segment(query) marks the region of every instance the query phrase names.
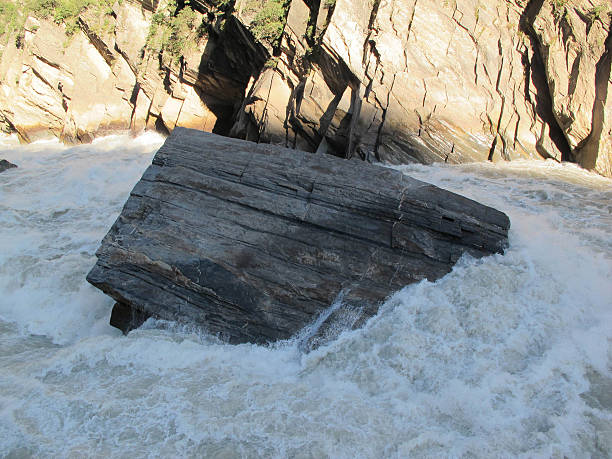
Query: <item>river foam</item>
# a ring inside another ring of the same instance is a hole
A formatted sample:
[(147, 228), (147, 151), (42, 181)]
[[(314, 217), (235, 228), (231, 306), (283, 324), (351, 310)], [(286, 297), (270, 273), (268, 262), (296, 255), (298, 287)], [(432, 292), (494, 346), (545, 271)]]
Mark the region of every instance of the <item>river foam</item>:
[(403, 167), (406, 173), (504, 210), (511, 217), (510, 246), (506, 253), (477, 260), (465, 256), (450, 274), (436, 282), (421, 282), (394, 293), (363, 329), (344, 332), (337, 340), (305, 354), (297, 339), (272, 346), (228, 345), (195, 330), (153, 320), (125, 337), (107, 325), (112, 301), (83, 280), (94, 261), (97, 247), (162, 139), (152, 136), (135, 139), (117, 136), (86, 146), (68, 148), (51, 144), (0, 147), (0, 157), (20, 165), (0, 176), (0, 456), (225, 457), (610, 457), (612, 446), (612, 182), (570, 166), (545, 162)]

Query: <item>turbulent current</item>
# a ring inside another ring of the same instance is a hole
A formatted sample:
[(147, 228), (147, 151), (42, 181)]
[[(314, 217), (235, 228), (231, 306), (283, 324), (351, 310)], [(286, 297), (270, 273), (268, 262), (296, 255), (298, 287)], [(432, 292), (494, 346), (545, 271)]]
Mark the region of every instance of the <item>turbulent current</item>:
[(125, 337), (107, 324), (113, 301), (86, 283), (85, 275), (95, 262), (95, 250), (163, 139), (149, 135), (134, 139), (113, 136), (86, 146), (68, 148), (57, 144), (1, 145), (0, 156), (20, 166), (0, 174), (0, 457), (224, 457), (367, 458), (390, 457), (610, 457), (612, 453), (612, 182), (571, 166), (545, 162), (403, 167), (406, 173), (503, 210), (512, 220), (507, 253), (480, 259), (462, 258), (451, 273), (437, 282), (413, 284), (392, 295), (363, 329), (343, 332), (339, 339), (306, 354), (297, 339), (271, 346), (228, 345), (197, 331), (153, 321)]

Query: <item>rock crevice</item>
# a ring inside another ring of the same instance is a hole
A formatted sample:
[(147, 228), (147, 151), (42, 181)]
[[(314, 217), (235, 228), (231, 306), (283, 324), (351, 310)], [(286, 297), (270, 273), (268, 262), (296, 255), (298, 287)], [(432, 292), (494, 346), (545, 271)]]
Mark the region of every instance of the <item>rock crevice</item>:
[[(79, 16), (75, 33), (66, 38), (65, 27), (42, 18), (28, 17), (22, 32), (6, 37), (0, 61), (0, 116), (5, 130), (15, 130), (25, 142), (51, 135), (70, 141), (85, 141), (114, 129), (160, 129), (170, 132), (178, 125), (245, 139), (367, 160), (394, 163), (445, 161), (451, 163), (525, 158), (573, 161), (607, 176), (612, 176), (612, 109), (609, 72), (611, 5), (591, 0), (555, 2), (548, 0), (479, 2), (471, 0), (320, 1), (290, 0), (275, 23), (265, 24), (250, 2), (216, 2), (201, 0), (190, 6), (182, 2), (174, 11), (167, 2), (117, 2), (102, 19), (87, 9)], [(277, 0), (260, 0), (262, 11)]]

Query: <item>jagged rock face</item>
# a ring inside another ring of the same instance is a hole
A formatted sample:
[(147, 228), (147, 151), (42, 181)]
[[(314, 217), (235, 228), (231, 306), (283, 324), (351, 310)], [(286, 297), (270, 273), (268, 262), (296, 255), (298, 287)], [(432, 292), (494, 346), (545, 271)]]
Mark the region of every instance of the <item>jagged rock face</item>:
[[(413, 0), (366, 1), (338, 0), (332, 11), (317, 2), (292, 1), (278, 67), (267, 70), (253, 86), (234, 131), (238, 136), (293, 145), (304, 149), (329, 151), (339, 155), (368, 157), (396, 163), (446, 161), (455, 163), (475, 160), (529, 158), (575, 159), (587, 167), (609, 176), (610, 142), (609, 114), (611, 105), (604, 89), (609, 79), (609, 55), (605, 43), (610, 31), (610, 18), (604, 11), (591, 27), (582, 20), (596, 5), (582, 0), (555, 9), (569, 12), (561, 17), (548, 1), (543, 2), (497, 1), (493, 2)], [(592, 122), (593, 105), (596, 99), (601, 122)], [(312, 24), (317, 24), (315, 36), (309, 41)], [(307, 69), (298, 63), (306, 58), (310, 61)], [(300, 21), (307, 11), (311, 20)], [(576, 24), (567, 27), (568, 17)], [(578, 55), (580, 64), (572, 66)]]
[(28, 18), (25, 25), (25, 33), (18, 49), (15, 40), (10, 41), (2, 56), (0, 71), (2, 78), (2, 90), (0, 94), (0, 111), (24, 141), (31, 141), (41, 138), (55, 136), (67, 141), (88, 141), (96, 134), (130, 128), (134, 106), (130, 101), (137, 78), (128, 62), (118, 50), (111, 36), (98, 36), (91, 30), (87, 16), (80, 18), (81, 30), (71, 37), (67, 37), (63, 28), (49, 21)]
[[(122, 93), (108, 80), (112, 70), (95, 48), (83, 35), (79, 34), (65, 48), (61, 45), (66, 39), (62, 30), (46, 21), (38, 21), (29, 17), (21, 50), (12, 43), (4, 52), (1, 69), (3, 85), (0, 95), (3, 114), (15, 128), (23, 140), (30, 141), (53, 135), (69, 140), (76, 139), (78, 132), (84, 133), (105, 128), (117, 128), (129, 115), (131, 110), (122, 98)], [(103, 110), (88, 110), (96, 105), (112, 107), (115, 117)], [(104, 105), (100, 104), (100, 95), (107, 99)], [(84, 112), (78, 109), (85, 106), (89, 109)]]
[[(545, 122), (536, 116), (530, 100), (537, 98), (532, 85), (526, 85), (524, 60), (529, 60), (526, 38), (517, 34), (521, 17), (521, 8), (504, 2), (499, 5), (475, 5), (473, 1), (454, 2), (410, 1), (361, 2), (356, 0), (337, 0), (332, 14), (322, 13), (329, 21), (320, 32), (320, 43), (311, 68), (305, 72), (295, 71), (295, 55), (308, 47), (304, 35), (308, 28), (302, 24), (289, 28), (283, 51), (286, 57), (276, 71), (278, 80), (289, 86), (291, 95), (284, 107), (275, 108), (280, 91), (276, 91), (272, 104), (267, 104), (268, 125), (263, 126), (264, 131), (274, 139), (282, 130), (274, 124), (276, 113), (286, 115), (282, 120), (288, 141), (310, 144), (310, 149), (326, 149), (349, 157), (357, 154), (391, 162), (434, 161), (464, 162), (499, 157), (506, 158), (536, 156), (535, 145)], [(293, 8), (304, 8), (303, 0), (293, 0), (288, 25)], [(255, 105), (249, 109), (257, 120), (264, 118)], [(561, 158), (561, 154), (553, 145), (548, 156)], [(506, 22), (502, 28), (492, 24)]]
[(610, 100), (610, 21), (612, 6), (600, 0), (496, 0), (489, 2), (470, 0), (291, 0), (280, 45), (258, 41), (250, 31), (255, 15), (254, 0), (236, 0), (232, 9), (210, 0), (199, 0), (191, 4), (205, 34), (189, 38), (194, 44), (173, 58), (146, 43), (152, 32), (152, 15), (167, 12), (167, 2), (123, 2), (113, 7), (111, 32), (97, 33), (96, 18), (84, 14), (79, 21), (80, 30), (68, 41), (61, 27), (44, 20), (28, 19), (21, 50), (11, 41), (3, 53), (0, 68), (0, 124), (4, 130), (16, 130), (25, 141), (53, 134), (68, 140), (88, 140), (98, 133), (117, 128), (170, 130), (183, 126), (261, 142), (270, 142), (305, 150), (394, 163), (446, 161), (452, 163), (523, 158), (567, 160), (612, 177), (612, 104)]
[(539, 51), (544, 61), (548, 85), (551, 94), (554, 116), (562, 129), (576, 159), (584, 167), (595, 170), (603, 175), (612, 176), (612, 104), (609, 99), (612, 88), (610, 76), (612, 44), (610, 6), (598, 1), (571, 0), (562, 7), (555, 3), (535, 2), (529, 19)]
[(157, 49), (146, 47), (154, 9), (166, 5), (125, 1), (114, 5), (112, 14), (104, 18), (106, 27), (99, 27), (100, 18), (86, 10), (78, 19), (79, 29), (70, 37), (66, 35), (65, 27), (43, 19), (28, 17), (23, 38), (12, 37), (3, 51), (0, 63), (0, 124), (4, 130), (16, 131), (22, 140), (27, 142), (47, 137), (58, 137), (66, 141), (90, 141), (95, 136), (118, 130), (138, 131), (147, 128), (171, 131), (177, 125), (208, 131), (227, 131), (231, 125), (229, 118), (243, 100), (245, 87), (254, 74), (258, 74), (268, 55), (265, 47), (254, 41), (237, 20), (230, 18), (222, 31), (214, 28), (216, 16), (198, 13), (198, 20), (210, 25), (211, 33), (199, 38), (179, 60), (170, 59)]

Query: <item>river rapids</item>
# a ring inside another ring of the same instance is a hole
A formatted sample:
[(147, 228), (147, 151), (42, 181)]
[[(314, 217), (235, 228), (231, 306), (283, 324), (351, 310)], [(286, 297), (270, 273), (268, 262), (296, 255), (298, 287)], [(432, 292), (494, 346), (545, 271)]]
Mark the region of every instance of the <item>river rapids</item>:
[(393, 294), (363, 329), (343, 332), (338, 339), (307, 354), (297, 338), (271, 346), (227, 345), (199, 331), (153, 320), (126, 336), (107, 325), (113, 301), (85, 282), (85, 276), (95, 261), (95, 252), (163, 138), (150, 134), (134, 139), (115, 135), (77, 148), (44, 142), (27, 146), (0, 145), (0, 156), (20, 166), (0, 174), (0, 457), (215, 457), (368, 458), (391, 457), (612, 457), (612, 182), (570, 165), (541, 162), (401, 167), (406, 173), (507, 212), (512, 222), (507, 253), (477, 260), (464, 256), (450, 274), (434, 283), (423, 281)]

